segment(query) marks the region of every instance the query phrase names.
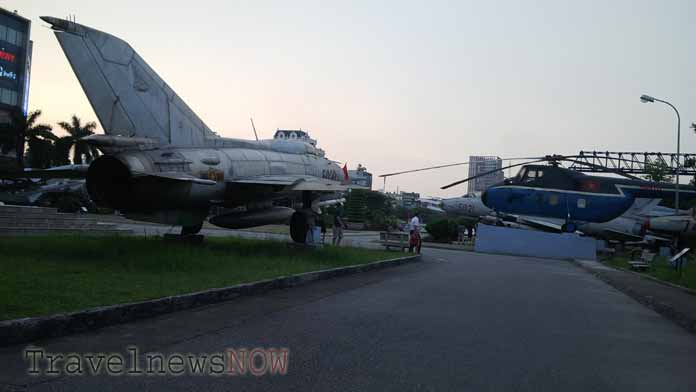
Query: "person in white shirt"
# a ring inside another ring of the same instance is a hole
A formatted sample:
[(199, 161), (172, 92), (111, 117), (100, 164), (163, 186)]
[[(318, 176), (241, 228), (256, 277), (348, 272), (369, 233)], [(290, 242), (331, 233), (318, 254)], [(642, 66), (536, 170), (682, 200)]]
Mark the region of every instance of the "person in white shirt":
[(418, 214), (419, 213), (416, 213), (411, 220), (409, 229), (415, 231), (419, 231), (420, 229), (420, 220)]
[(418, 213), (416, 213), (411, 220), (409, 226), (410, 233), (409, 244), (409, 252), (413, 252), (414, 247), (419, 255), (420, 254), (421, 248), (420, 226), (421, 226), (420, 218)]

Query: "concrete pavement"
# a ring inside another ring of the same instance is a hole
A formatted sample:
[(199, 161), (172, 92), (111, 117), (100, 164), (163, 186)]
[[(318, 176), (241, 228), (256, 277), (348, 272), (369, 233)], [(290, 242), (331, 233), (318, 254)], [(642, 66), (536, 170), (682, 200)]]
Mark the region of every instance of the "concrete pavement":
[(189, 390), (212, 391), (254, 390), (350, 391), (359, 390), (400, 391), (509, 390), (528, 391), (687, 391), (696, 389), (696, 373), (692, 370), (696, 351), (696, 337), (569, 262), (427, 249), (422, 263), (336, 279), (170, 315), (75, 336), (35, 343), (50, 352), (106, 353), (125, 352), (127, 346), (137, 346), (140, 352), (183, 353), (214, 353), (241, 347), (287, 347), (290, 351), (287, 375), (263, 376), (84, 376), (33, 377), (25, 374), (29, 364), (21, 359), (22, 346), (0, 349), (0, 388), (11, 390)]
[[(212, 237), (235, 237), (239, 238), (269, 240), (288, 242), (292, 241), (289, 234), (253, 231), (249, 230), (239, 230), (218, 228), (208, 224), (200, 231), (201, 235)], [(120, 218), (117, 227), (122, 230), (129, 230), (133, 235), (146, 236), (160, 236), (166, 234), (179, 234), (181, 229), (180, 226), (171, 226), (130, 221)], [(368, 249), (383, 249), (383, 246), (377, 242), (379, 239), (379, 232), (346, 232), (340, 246), (367, 248)], [(330, 231), (326, 237), (326, 243), (330, 245), (332, 237)]]

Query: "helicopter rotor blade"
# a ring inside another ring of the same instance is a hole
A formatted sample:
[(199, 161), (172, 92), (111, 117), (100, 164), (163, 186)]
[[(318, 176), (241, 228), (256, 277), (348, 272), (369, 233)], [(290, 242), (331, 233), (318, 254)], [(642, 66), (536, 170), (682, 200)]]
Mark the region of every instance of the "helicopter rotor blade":
[[(466, 165), (470, 164), (472, 162), (461, 162), (459, 163), (447, 164), (409, 170), (390, 173), (379, 175), (380, 178), (390, 177), (398, 175), (431, 170), (450, 167)], [(501, 158), (501, 161), (523, 160), (536, 159), (540, 159), (540, 157), (524, 157), (522, 158)]]
[(467, 182), (471, 180), (491, 174), (511, 168), (540, 162), (549, 161), (548, 156), (540, 159), (536, 157), (536, 160), (520, 163), (503, 167), (493, 170), (478, 174), (474, 176), (461, 180), (455, 182), (444, 186), (440, 188), (444, 190), (463, 183)]
[(460, 163), (448, 164), (429, 167), (409, 170), (403, 171), (384, 174), (377, 176), (381, 178), (382, 178), (394, 176), (404, 174), (423, 171), (439, 169), (440, 168), (452, 167), (457, 166), (466, 165), (470, 163), (468, 162), (462, 162)]
[[(573, 155), (566, 156), (562, 155), (547, 155), (546, 157), (540, 158), (528, 158), (535, 160), (507, 166), (476, 175), (441, 187), (443, 190), (469, 181), (481, 177), (511, 168), (524, 165), (542, 162), (546, 162), (560, 164), (560, 162), (570, 162), (574, 164), (581, 165), (594, 169), (598, 172), (612, 173), (634, 180), (644, 180), (636, 176), (624, 172), (619, 169), (612, 168), (578, 160), (576, 158), (584, 158), (587, 156)], [(626, 159), (621, 159), (619, 160), (635, 163), (641, 163)]]

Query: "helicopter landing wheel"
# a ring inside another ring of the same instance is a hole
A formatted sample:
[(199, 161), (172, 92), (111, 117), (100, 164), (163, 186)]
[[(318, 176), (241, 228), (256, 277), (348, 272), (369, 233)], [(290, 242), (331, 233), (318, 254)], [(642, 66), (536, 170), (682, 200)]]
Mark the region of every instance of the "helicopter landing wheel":
[(575, 223), (571, 222), (566, 222), (568, 223), (563, 224), (561, 228), (562, 232), (565, 233), (573, 233), (577, 230), (577, 226)]

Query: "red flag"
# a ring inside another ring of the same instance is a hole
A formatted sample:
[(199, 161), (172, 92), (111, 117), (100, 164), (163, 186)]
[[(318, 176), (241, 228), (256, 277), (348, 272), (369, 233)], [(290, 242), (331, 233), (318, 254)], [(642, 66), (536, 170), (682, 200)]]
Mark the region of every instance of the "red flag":
[(347, 163), (346, 163), (343, 168), (344, 178), (344, 180), (346, 183), (350, 181), (350, 179), (348, 171)]

